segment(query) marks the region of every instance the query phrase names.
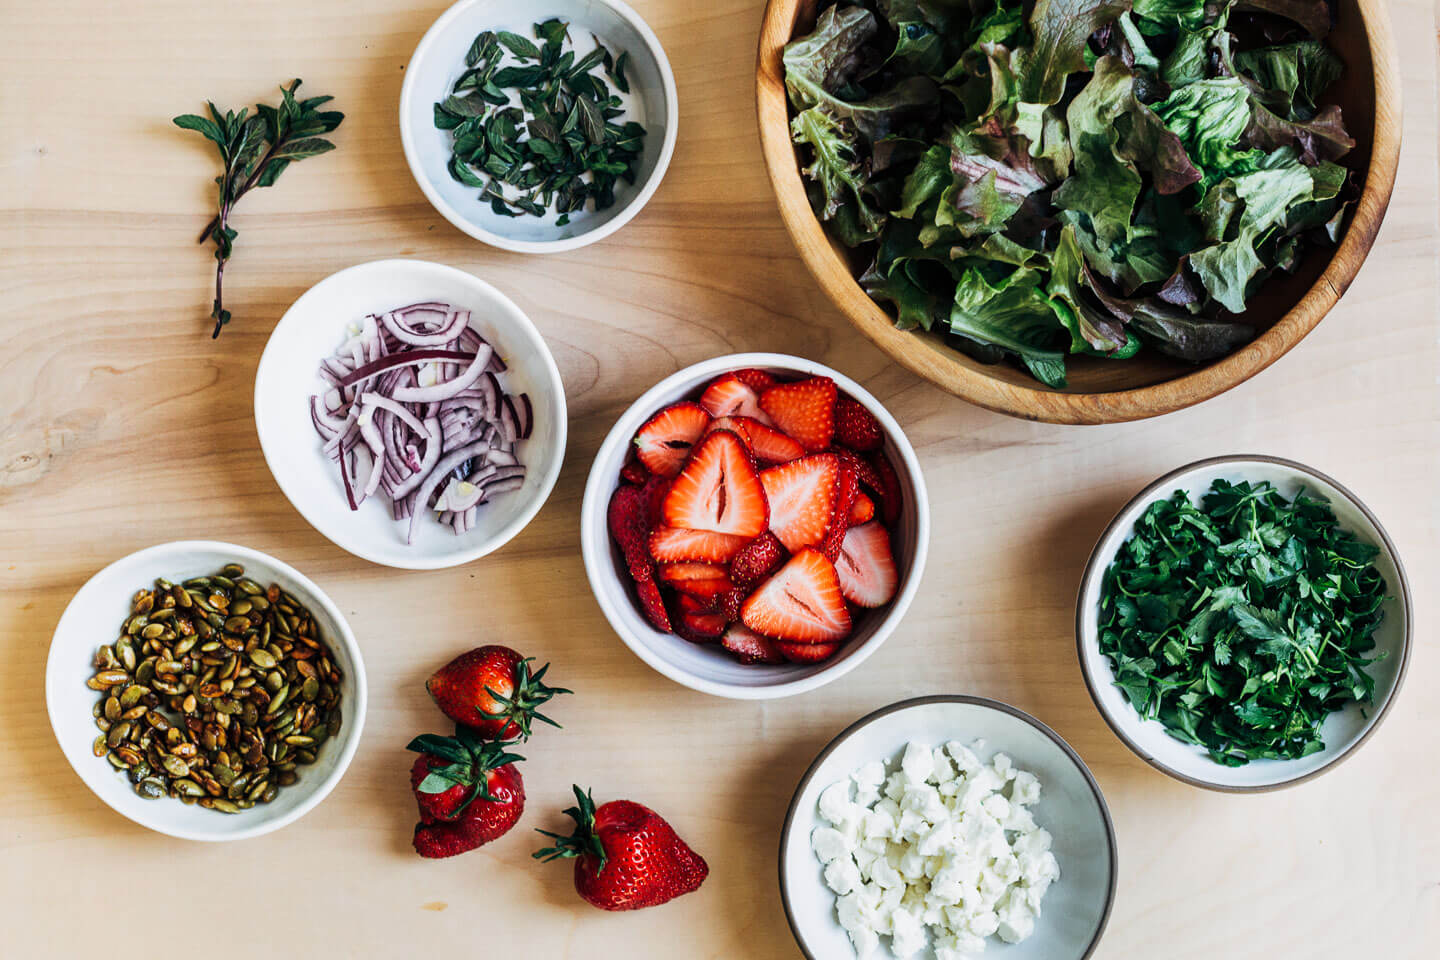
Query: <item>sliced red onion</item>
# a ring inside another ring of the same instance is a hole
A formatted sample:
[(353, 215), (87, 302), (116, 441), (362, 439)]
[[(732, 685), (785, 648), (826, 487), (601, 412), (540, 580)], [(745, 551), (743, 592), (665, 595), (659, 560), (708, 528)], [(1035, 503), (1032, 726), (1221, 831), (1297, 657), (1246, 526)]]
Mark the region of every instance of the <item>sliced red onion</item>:
[(404, 402), (433, 402), (443, 400), (453, 396), (468, 387), (480, 378), (492, 352), (490, 346), (482, 344), (465, 370), (455, 378), (428, 386), (406, 387), (397, 388), (391, 395), (395, 399)]
[(330, 388), (311, 397), (311, 418), (326, 454), (338, 462), (347, 501), (354, 510), (370, 495), (383, 491), (396, 521), (408, 522), (407, 541), (412, 543), (420, 513), (435, 510), (439, 520), (460, 534), (475, 528), (479, 508), (498, 494), (521, 488), (526, 473), (516, 454), (516, 443), (532, 433), (534, 414), (528, 395), (508, 396), (496, 375), (507, 367), (469, 322), (469, 313), (443, 302), (424, 302), (363, 318), (334, 355), (321, 361), (320, 377)]
[(450, 350), (436, 349), (418, 349), (391, 354), (373, 362), (362, 365), (342, 377), (340, 386), (351, 386), (378, 374), (399, 367), (440, 360), (453, 360), (459, 362), (472, 363), (475, 355)]
[(470, 317), (469, 312), (449, 307), (445, 308), (446, 312), (430, 311), (441, 316), (442, 322), (435, 332), (422, 332), (409, 322), (408, 314), (418, 312), (418, 305), (380, 315), (380, 321), (396, 339), (415, 346), (436, 347), (449, 344), (457, 339), (462, 331), (468, 328)]

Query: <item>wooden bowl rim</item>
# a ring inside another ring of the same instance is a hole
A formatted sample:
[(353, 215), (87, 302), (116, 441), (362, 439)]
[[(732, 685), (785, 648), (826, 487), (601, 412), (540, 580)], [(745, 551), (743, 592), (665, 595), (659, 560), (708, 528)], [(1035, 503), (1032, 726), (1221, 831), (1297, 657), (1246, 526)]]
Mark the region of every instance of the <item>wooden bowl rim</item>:
[(1207, 400), (1247, 380), (1279, 359), (1309, 333), (1338, 301), (1354, 279), (1374, 243), (1394, 188), (1402, 134), (1402, 104), (1396, 52), (1387, 9), (1380, 0), (1354, 0), (1365, 28), (1374, 71), (1375, 105), (1371, 154), (1362, 190), (1345, 234), (1320, 276), (1293, 307), (1250, 343), (1219, 361), (1165, 382), (1125, 390), (1079, 393), (1009, 383), (970, 368), (895, 326), (892, 318), (862, 291), (847, 263), (831, 248), (822, 225), (809, 206), (789, 132), (789, 110), (780, 58), (790, 36), (784, 17), (804, 0), (768, 0), (759, 33), (756, 75), (757, 118), (763, 156), (785, 226), (803, 261), (832, 301), (859, 331), (895, 360), (918, 375), (977, 406), (1019, 418), (1065, 424), (1095, 424), (1131, 421), (1165, 414)]

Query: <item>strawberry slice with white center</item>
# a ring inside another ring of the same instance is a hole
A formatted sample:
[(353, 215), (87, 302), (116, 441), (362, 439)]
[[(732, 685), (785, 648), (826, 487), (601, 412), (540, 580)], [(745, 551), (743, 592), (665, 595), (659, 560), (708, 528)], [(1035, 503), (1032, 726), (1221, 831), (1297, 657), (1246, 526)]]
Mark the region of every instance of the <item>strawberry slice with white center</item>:
[(835, 567), (818, 551), (806, 548), (802, 550), (746, 600), (741, 611), (741, 620), (751, 630), (772, 638), (800, 643), (829, 643), (840, 640), (850, 633), (852, 625), (841, 591)]
[(661, 526), (655, 529), (649, 536), (648, 545), (651, 556), (662, 563), (688, 562), (726, 564), (750, 542), (747, 538), (711, 532)]
[(636, 451), (641, 462), (652, 474), (668, 477), (678, 474), (710, 423), (710, 417), (700, 405), (692, 402), (680, 402), (662, 409), (643, 425), (637, 433), (635, 440)]
[(834, 381), (827, 377), (817, 377), (802, 381), (779, 384), (760, 394), (759, 405), (776, 428), (793, 438), (810, 451), (825, 450), (831, 446), (835, 430), (835, 406), (838, 392)]
[(767, 529), (768, 513), (765, 492), (742, 440), (732, 431), (716, 431), (702, 440), (673, 484), (664, 502), (663, 512), (665, 525), (752, 539)]
[(846, 599), (862, 607), (880, 607), (894, 598), (898, 585), (898, 573), (892, 553), (889, 536), (883, 524), (874, 521), (848, 528), (841, 543), (840, 552), (835, 564), (841, 591)]
[(743, 439), (755, 459), (775, 464), (784, 463), (803, 457), (806, 452), (805, 448), (789, 436), (752, 418), (736, 416), (720, 418), (711, 422), (706, 432), (722, 429), (732, 430)]
[(762, 471), (760, 477), (769, 505), (769, 528), (790, 553), (820, 543), (831, 522), (839, 470), (839, 460), (832, 454), (818, 454)]
[(761, 407), (757, 391), (731, 373), (718, 378), (709, 385), (699, 400), (699, 405), (711, 416), (716, 418), (736, 416), (749, 417), (769, 426), (773, 422)]

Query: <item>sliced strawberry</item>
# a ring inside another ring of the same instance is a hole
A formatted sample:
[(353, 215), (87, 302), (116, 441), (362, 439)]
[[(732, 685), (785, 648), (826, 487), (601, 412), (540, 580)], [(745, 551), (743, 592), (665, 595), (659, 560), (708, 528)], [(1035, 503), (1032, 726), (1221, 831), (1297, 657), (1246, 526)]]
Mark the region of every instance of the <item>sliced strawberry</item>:
[(784, 547), (773, 534), (767, 531), (741, 549), (731, 561), (728, 569), (730, 578), (738, 587), (747, 589), (771, 575), (783, 562), (785, 555)]
[(686, 595), (703, 601), (719, 603), (715, 598), (720, 597), (733, 589), (734, 585), (728, 577), (722, 577), (713, 579), (685, 581), (674, 585), (677, 590)]
[(834, 454), (814, 455), (762, 471), (760, 476), (770, 508), (769, 528), (790, 552), (821, 542), (830, 523), (839, 471), (838, 461)]
[(759, 404), (776, 428), (789, 435), (810, 451), (824, 450), (831, 445), (834, 433), (837, 390), (833, 380), (827, 377), (817, 377), (793, 383), (779, 384), (761, 394)]
[(868, 455), (867, 459), (874, 470), (878, 479), (879, 486), (876, 491), (881, 495), (880, 508), (886, 524), (893, 525), (898, 522), (900, 516), (903, 496), (897, 474), (892, 464), (883, 452), (875, 451)]
[(664, 501), (664, 521), (670, 526), (750, 538), (757, 536), (767, 528), (768, 514), (765, 492), (741, 439), (731, 431), (716, 431), (703, 439), (678, 477), (674, 481)]
[(837, 397), (835, 408), (835, 442), (856, 451), (866, 452), (880, 449), (884, 442), (884, 433), (877, 419), (862, 405), (851, 397), (842, 394)]
[(657, 629), (667, 633), (672, 632), (671, 624), (662, 598), (658, 587), (653, 580), (648, 579), (636, 582), (637, 593), (642, 610), (649, 622)]
[(727, 374), (718, 378), (709, 385), (699, 400), (699, 405), (711, 416), (717, 418), (735, 416), (750, 417), (768, 425), (772, 422), (760, 405), (758, 392), (732, 374)]
[(848, 521), (848, 526), (856, 526), (870, 521), (875, 516), (875, 505), (872, 499), (862, 492), (858, 492), (850, 510)]
[(860, 490), (855, 472), (843, 464), (839, 467), (833, 509), (828, 529), (819, 547), (820, 551), (833, 563), (840, 553), (841, 543), (849, 523), (849, 512)]
[(680, 627), (676, 630), (689, 641), (696, 642), (715, 642), (725, 633), (728, 623), (723, 614), (718, 612), (689, 612), (681, 614)]
[(707, 432), (725, 428), (738, 434), (745, 443), (755, 459), (775, 464), (788, 462), (805, 455), (805, 449), (796, 441), (777, 430), (749, 417), (734, 416), (720, 418), (711, 422)]
[(871, 464), (860, 456), (848, 450), (836, 450), (836, 454), (842, 462), (852, 467), (856, 472), (859, 482), (873, 492), (879, 494), (883, 492), (883, 484), (879, 474)]
[(662, 563), (685, 562), (728, 563), (748, 542), (747, 538), (710, 532), (660, 526), (650, 534), (648, 546), (651, 556)]
[(662, 409), (641, 427), (635, 438), (635, 447), (641, 463), (651, 472), (660, 476), (673, 476), (679, 473), (696, 443), (704, 433), (711, 419), (700, 405), (690, 402), (680, 402)]
[(805, 455), (805, 448), (794, 439), (782, 432), (759, 421), (746, 418), (740, 418), (744, 422), (746, 434), (755, 458), (777, 464), (793, 461)]
[(653, 576), (653, 563), (648, 547), (650, 525), (648, 517), (649, 497), (644, 488), (622, 484), (612, 495), (607, 514), (607, 523), (611, 535), (623, 553), (631, 578), (638, 582), (651, 580)]
[(739, 621), (742, 607), (748, 596), (747, 590), (733, 585), (731, 589), (717, 597), (719, 611), (724, 614), (728, 624)]
[(823, 661), (832, 657), (841, 646), (840, 642), (805, 643), (777, 640), (774, 642), (777, 650), (785, 659), (797, 664), (811, 664)]
[(825, 643), (846, 637), (851, 629), (851, 620), (842, 596), (834, 565), (816, 550), (806, 548), (795, 554), (787, 564), (747, 599), (741, 610), (742, 620), (750, 629), (770, 637), (804, 643)]
[(732, 375), (758, 393), (763, 391), (773, 386), (778, 382), (770, 373), (754, 368), (745, 368), (734, 371)]
[(674, 597), (674, 606), (678, 614), (699, 613), (714, 613), (717, 609), (718, 605), (713, 602), (704, 600), (682, 593), (676, 593)]
[(729, 576), (728, 567), (720, 564), (689, 562), (663, 563), (658, 570), (659, 579), (671, 585), (678, 585), (686, 581), (725, 578)]
[(734, 623), (727, 629), (722, 638), (721, 643), (724, 648), (736, 656), (741, 663), (752, 664), (779, 664), (786, 661), (774, 641), (755, 633), (742, 624)]
[(623, 482), (638, 485), (642, 485), (648, 481), (651, 476), (650, 472), (639, 460), (637, 455), (632, 451), (631, 455), (621, 469), (621, 478)]
[(898, 585), (898, 574), (891, 549), (889, 536), (883, 524), (872, 522), (850, 528), (844, 536), (839, 557), (835, 565), (842, 594), (849, 601), (863, 607), (880, 607), (894, 598)]

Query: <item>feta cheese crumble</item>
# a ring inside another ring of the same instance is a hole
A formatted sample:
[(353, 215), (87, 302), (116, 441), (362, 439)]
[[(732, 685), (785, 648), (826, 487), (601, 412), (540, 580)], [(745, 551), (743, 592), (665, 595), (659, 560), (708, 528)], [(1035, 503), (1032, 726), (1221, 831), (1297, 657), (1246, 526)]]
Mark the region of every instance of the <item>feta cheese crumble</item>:
[(824, 881), (836, 895), (836, 913), (858, 956), (864, 958), (880, 947), (880, 936), (890, 937), (891, 952), (899, 959), (914, 956), (930, 944), (937, 960), (959, 960), (982, 952), (991, 935), (1013, 944), (1032, 935), (1045, 892), (1060, 875), (1048, 832), (1037, 825), (1030, 809), (1040, 798), (1041, 784), (1035, 775), (1017, 768), (1010, 757), (998, 752), (982, 763), (983, 740), (967, 745), (952, 741), (938, 748), (916, 742), (908, 743), (895, 769), (874, 760), (822, 791), (817, 805), (822, 824), (811, 833), (811, 847), (824, 867)]

